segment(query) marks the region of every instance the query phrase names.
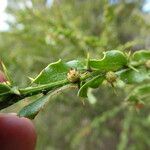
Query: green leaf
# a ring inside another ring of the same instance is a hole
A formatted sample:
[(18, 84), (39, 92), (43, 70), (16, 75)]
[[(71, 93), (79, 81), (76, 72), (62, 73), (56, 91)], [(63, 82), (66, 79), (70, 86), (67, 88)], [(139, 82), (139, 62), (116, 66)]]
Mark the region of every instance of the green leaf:
[(70, 88), (70, 85), (66, 85), (66, 86), (61, 87), (47, 95), (45, 95), (39, 98), (33, 102), (21, 109), (19, 113), (18, 112), (18, 116), (22, 117), (26, 117), (32, 119), (36, 118), (35, 117), (39, 112), (41, 110), (45, 107), (53, 96), (58, 94), (60, 92), (65, 89)]
[(69, 72), (69, 67), (64, 63), (60, 60), (54, 63), (49, 64), (43, 71), (42, 69), (42, 72), (37, 76), (33, 82), (33, 83), (40, 84), (46, 84), (59, 81), (61, 80), (65, 80), (67, 75), (68, 70)]
[(70, 68), (73, 68), (78, 70), (82, 70), (87, 69), (86, 66), (86, 61), (74, 60), (70, 61), (65, 64)]
[(26, 117), (32, 119), (34, 119), (37, 114), (38, 114), (40, 110), (44, 108), (45, 105), (49, 102), (51, 95), (52, 97), (52, 92), (51, 94), (43, 96), (38, 99), (32, 103), (31, 103), (23, 108), (22, 108), (18, 114), (18, 116), (22, 117)]
[(101, 70), (106, 71), (112, 70), (113, 71), (117, 70), (127, 65), (127, 59), (125, 55), (125, 54), (120, 51), (116, 50), (112, 50), (104, 53), (104, 57), (103, 58), (99, 60), (95, 60), (95, 59), (89, 61), (90, 68), (91, 66), (92, 68)]
[(135, 52), (132, 57), (133, 62), (134, 61), (137, 61), (138, 63), (141, 62), (139, 63), (144, 63), (145, 61), (150, 60), (150, 51), (146, 50), (142, 50)]
[(87, 91), (89, 87), (92, 88), (98, 88), (100, 85), (100, 83), (101, 85), (104, 79), (104, 76), (100, 75), (97, 76), (92, 79), (88, 81), (80, 88), (78, 92), (78, 96), (83, 97), (87, 97)]
[(143, 67), (141, 68), (139, 68), (138, 71), (132, 70), (133, 69), (128, 69), (121, 71), (115, 74), (119, 75), (120, 79), (126, 83), (129, 84), (140, 83), (144, 81), (145, 80), (146, 80), (150, 79), (150, 72)]
[(0, 86), (0, 96), (4, 94), (4, 93), (8, 93), (11, 89), (8, 85), (4, 84), (1, 83)]

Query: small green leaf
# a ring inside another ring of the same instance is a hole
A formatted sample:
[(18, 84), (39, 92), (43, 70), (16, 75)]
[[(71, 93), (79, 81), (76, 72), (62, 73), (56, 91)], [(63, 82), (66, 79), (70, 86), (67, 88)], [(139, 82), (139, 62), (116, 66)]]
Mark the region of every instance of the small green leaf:
[(49, 95), (47, 95), (43, 96), (26, 106), (22, 109), (20, 111), (18, 114), (18, 116), (22, 117), (26, 117), (32, 119), (34, 119), (37, 114), (38, 114), (40, 110), (44, 108), (45, 105), (49, 102), (51, 95), (50, 93)]
[(128, 101), (137, 102), (135, 101), (141, 100), (143, 96), (147, 96), (148, 95), (149, 97), (150, 93), (150, 84), (145, 84), (147, 85), (138, 86), (140, 87), (135, 88), (132, 92), (127, 98)]
[(67, 75), (68, 70), (69, 72), (69, 67), (64, 63), (60, 60), (54, 63), (49, 64), (43, 71), (42, 69), (42, 72), (37, 76), (33, 82), (33, 83), (40, 84), (46, 84), (56, 82), (61, 80), (65, 80)]
[(91, 67), (95, 69), (97, 69), (105, 71), (110, 71), (108, 70), (114, 71), (119, 69), (127, 65), (127, 59), (125, 55), (125, 54), (120, 51), (116, 50), (112, 50), (104, 53), (104, 57), (102, 59), (98, 60), (93, 59), (92, 61), (91, 59), (89, 63), (90, 67)]
[(150, 72), (143, 67), (141, 68), (139, 68), (138, 71), (132, 70), (133, 69), (128, 69), (118, 72), (117, 75), (119, 75), (120, 79), (126, 83), (129, 84), (140, 83), (144, 81), (145, 80), (146, 80), (150, 79)]
[(22, 117), (26, 117), (32, 119), (36, 118), (35, 117), (39, 112), (41, 110), (46, 106), (53, 96), (58, 94), (62, 90), (66, 89), (70, 87), (70, 85), (66, 85), (68, 86), (64, 86), (60, 88), (59, 88), (56, 90), (47, 95), (45, 95), (39, 98), (33, 102), (26, 106), (22, 109), (20, 111), (18, 114), (18, 116)]
[(150, 94), (150, 84), (148, 85), (149, 84), (142, 86), (141, 86), (135, 89), (135, 93), (137, 93), (139, 95)]
[(21, 96), (10, 92), (9, 90), (8, 92), (0, 94), (0, 110), (10, 106), (22, 99), (25, 98)]
[(91, 88), (95, 88), (99, 87), (102, 82), (103, 82), (104, 78), (104, 76), (100, 75), (97, 76), (87, 82), (80, 88), (78, 92), (78, 96), (83, 97), (87, 97), (87, 91), (89, 87)]
[(135, 61), (139, 63), (143, 63), (148, 60), (150, 60), (150, 51), (146, 50), (141, 50), (136, 52), (135, 52), (132, 57), (132, 60)]

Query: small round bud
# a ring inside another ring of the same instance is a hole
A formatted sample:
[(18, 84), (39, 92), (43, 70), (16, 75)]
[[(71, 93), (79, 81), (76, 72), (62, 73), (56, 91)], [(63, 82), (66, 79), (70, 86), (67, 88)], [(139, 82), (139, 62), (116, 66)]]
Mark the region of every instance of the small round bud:
[(144, 103), (142, 102), (139, 102), (135, 103), (135, 106), (136, 110), (140, 110), (144, 108)]
[(145, 64), (145, 65), (149, 70), (150, 68), (150, 60), (147, 60)]
[(75, 69), (70, 69), (68, 73), (67, 74), (67, 79), (72, 83), (74, 83), (80, 81), (80, 73)]
[(110, 83), (112, 83), (116, 81), (117, 77), (117, 76), (114, 72), (110, 71), (106, 73), (106, 80)]

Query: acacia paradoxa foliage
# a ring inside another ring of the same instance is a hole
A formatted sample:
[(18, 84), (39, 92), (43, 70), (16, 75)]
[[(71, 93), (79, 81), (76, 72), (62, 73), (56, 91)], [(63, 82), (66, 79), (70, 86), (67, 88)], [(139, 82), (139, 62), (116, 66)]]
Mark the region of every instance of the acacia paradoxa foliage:
[(88, 58), (84, 60), (73, 60), (68, 62), (64, 62), (61, 60), (50, 64), (44, 69), (40, 73), (36, 78), (32, 79), (30, 86), (25, 88), (21, 88), (13, 84), (10, 78), (5, 66), (3, 64), (4, 71), (7, 78), (8, 82), (0, 84), (0, 109), (5, 108), (21, 100), (31, 96), (40, 94), (39, 98), (33, 102), (23, 108), (18, 114), (20, 116), (24, 116), (33, 119), (44, 106), (48, 103), (52, 96), (56, 94), (66, 88), (74, 86), (74, 87), (78, 88), (78, 96), (86, 98), (89, 88), (97, 88), (101, 85), (106, 81), (113, 86), (115, 86), (115, 84), (118, 80), (122, 82), (127, 86), (129, 84), (134, 85), (134, 89), (132, 93), (127, 95), (127, 100), (132, 102), (136, 102), (140, 101), (142, 97), (150, 95), (150, 51), (143, 50), (135, 52), (136, 53), (130, 54), (124, 53), (120, 51), (116, 50), (113, 50), (105, 52), (103, 58), (97, 59), (90, 59)]

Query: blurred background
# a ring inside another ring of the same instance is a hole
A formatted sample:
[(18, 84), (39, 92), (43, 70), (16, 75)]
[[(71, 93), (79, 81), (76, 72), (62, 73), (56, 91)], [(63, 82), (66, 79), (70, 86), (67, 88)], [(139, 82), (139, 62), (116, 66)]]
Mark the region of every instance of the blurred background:
[[(30, 83), (28, 77), (34, 78), (38, 73), (50, 63), (56, 61), (61, 58), (65, 61), (86, 58), (88, 51), (93, 59), (101, 56), (103, 51), (107, 51), (113, 49), (118, 49), (124, 51), (134, 51), (144, 49), (150, 49), (150, 0), (0, 0), (0, 58), (7, 66), (16, 84), (22, 87), (26, 86)], [(36, 117), (34, 121), (38, 135), (37, 150), (150, 150), (150, 104), (147, 100), (145, 107), (140, 112), (136, 111), (134, 107), (122, 108), (121, 105), (129, 92), (133, 86), (127, 86), (125, 87), (121, 84), (116, 94), (111, 86), (105, 85), (98, 89), (90, 92), (90, 98), (83, 100), (76, 96), (77, 90), (70, 90), (62, 92), (59, 96), (53, 98), (46, 108)], [(5, 112), (17, 112), (25, 105), (33, 100), (28, 98), (2, 111)]]

